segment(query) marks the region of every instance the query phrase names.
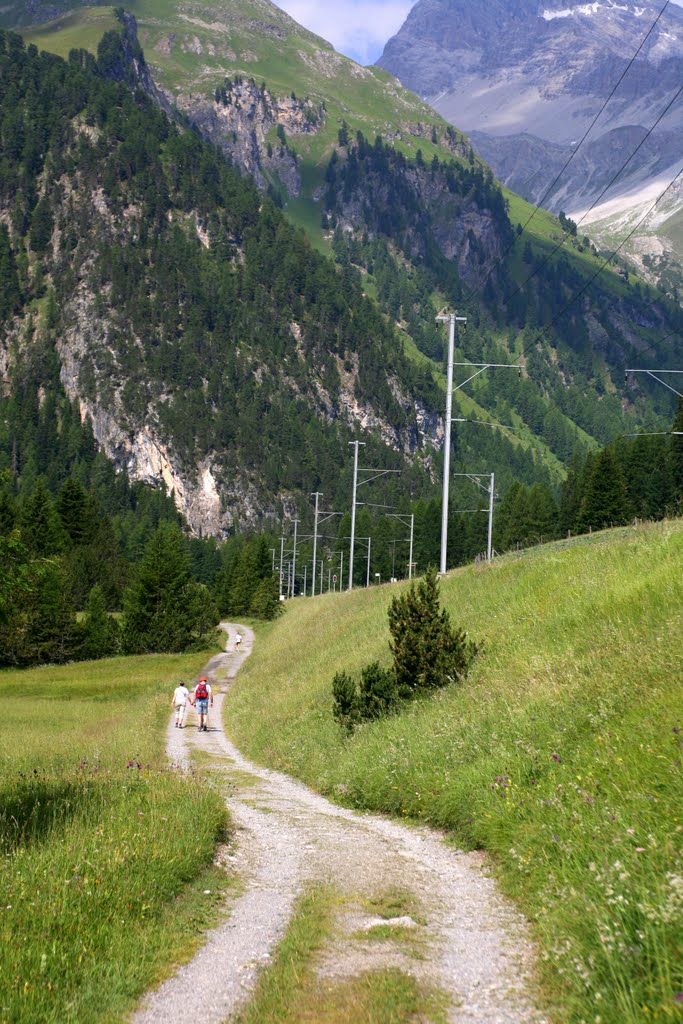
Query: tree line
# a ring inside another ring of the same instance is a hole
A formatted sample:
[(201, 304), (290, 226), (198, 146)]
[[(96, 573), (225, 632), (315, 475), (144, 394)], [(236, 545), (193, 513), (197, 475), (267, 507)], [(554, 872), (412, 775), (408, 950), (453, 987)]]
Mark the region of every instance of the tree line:
[[(25, 665), (157, 651), (179, 651), (210, 645), (219, 616), (253, 616), (269, 620), (280, 613), (279, 538), (276, 532), (238, 534), (219, 544), (213, 539), (188, 538), (169, 497), (144, 485), (132, 485), (88, 444), (88, 421), (80, 425), (81, 441), (72, 421), (68, 441), (82, 456), (70, 468), (80, 474), (52, 480), (53, 494), (46, 476), (18, 477), (3, 469), (0, 490), (0, 665)], [(670, 435), (621, 439), (573, 465), (557, 496), (545, 484), (511, 484), (496, 511), (494, 541), (499, 552), (574, 534), (625, 524), (634, 518), (656, 519), (683, 513), (683, 403), (676, 414)], [(372, 537), (371, 582), (408, 576), (406, 515), (414, 515), (414, 560), (420, 573), (439, 561), (440, 500), (436, 497), (406, 506), (402, 522), (359, 508), (354, 583), (361, 585), (366, 581), (365, 537)], [(448, 562), (452, 565), (471, 561), (485, 546), (486, 518), (458, 512), (450, 518)], [(341, 586), (348, 586), (348, 535), (350, 515), (345, 513), (331, 537), (321, 533), (319, 551)], [(293, 593), (302, 593), (302, 567), (306, 564), (310, 594), (311, 538), (305, 535), (298, 549), (300, 572)], [(319, 592), (328, 588), (327, 573), (315, 588)]]

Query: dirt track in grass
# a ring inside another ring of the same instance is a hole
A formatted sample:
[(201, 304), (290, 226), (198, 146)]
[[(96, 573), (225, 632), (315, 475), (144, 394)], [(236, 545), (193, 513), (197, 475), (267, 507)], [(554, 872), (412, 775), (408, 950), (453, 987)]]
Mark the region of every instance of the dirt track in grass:
[[(216, 695), (208, 733), (199, 733), (192, 709), (182, 731), (168, 724), (168, 758), (182, 768), (190, 768), (192, 750), (203, 750), (202, 767), (210, 766), (226, 790), (226, 803), (237, 831), (225, 864), (242, 879), (240, 894), (230, 899), (225, 920), (212, 930), (195, 958), (145, 999), (132, 1019), (133, 1024), (223, 1024), (247, 1003), (261, 969), (268, 964), (285, 932), (298, 896), (312, 883), (329, 884), (341, 897), (334, 929), (314, 965), (321, 979), (342, 981), (372, 970), (398, 968), (424, 986), (445, 993), (448, 1020), (454, 1024), (544, 1024), (546, 1018), (535, 1008), (529, 980), (534, 953), (524, 920), (498, 892), (481, 855), (455, 850), (436, 830), (400, 824), (377, 815), (361, 814), (336, 806), (292, 778), (248, 762), (228, 740), (222, 726), (222, 702), (241, 665), (251, 652), (254, 640), (252, 631), (240, 626), (244, 640), (238, 653), (234, 643), (236, 625), (223, 623), (228, 639), (225, 652), (214, 657), (205, 668)], [(397, 905), (395, 918), (377, 917), (372, 903), (386, 907), (388, 894)], [(371, 930), (381, 923), (380, 939)]]

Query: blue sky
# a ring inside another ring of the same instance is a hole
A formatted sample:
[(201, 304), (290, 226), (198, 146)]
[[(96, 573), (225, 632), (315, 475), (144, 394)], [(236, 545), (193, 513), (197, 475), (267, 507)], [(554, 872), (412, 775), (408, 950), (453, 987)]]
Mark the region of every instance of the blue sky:
[[(338, 0), (328, 3), (317, 0), (275, 0), (276, 4), (289, 13), (297, 22), (331, 42), (338, 51), (365, 65), (374, 62), (381, 53), (387, 40), (398, 31), (416, 0)], [(561, 3), (557, 0), (548, 0), (548, 8), (571, 7), (574, 0)], [(658, 10), (664, 0), (654, 0), (654, 6)], [(674, 0), (679, 6), (683, 6), (683, 0)]]
[(387, 40), (396, 33), (403, 23), (415, 0), (335, 0), (331, 3), (322, 3), (318, 0), (274, 0), (277, 4), (302, 25), (326, 39), (340, 52), (365, 65), (374, 62), (381, 53)]

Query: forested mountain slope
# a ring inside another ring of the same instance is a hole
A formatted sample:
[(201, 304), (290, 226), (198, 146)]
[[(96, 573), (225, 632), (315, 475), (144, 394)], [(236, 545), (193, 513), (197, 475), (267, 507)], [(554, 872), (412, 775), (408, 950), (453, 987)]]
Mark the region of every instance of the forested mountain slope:
[[(557, 484), (571, 459), (641, 423), (670, 423), (673, 409), (664, 389), (640, 388), (641, 378), (624, 381), (624, 367), (672, 360), (670, 335), (683, 319), (678, 309), (599, 262), (587, 241), (542, 212), (522, 231), (531, 209), (500, 186), (463, 137), (381, 71), (366, 74), (267, 3), (209, 4), (219, 29), (174, 2), (155, 12), (141, 0), (134, 5), (153, 65), (146, 66), (130, 16), (91, 8), (27, 33), (40, 44), (67, 53), (75, 43), (91, 46), (104, 26), (114, 24), (96, 65), (82, 54), (72, 56), (69, 75), (96, 76), (97, 115), (79, 107), (62, 120), (70, 139), (54, 169), (52, 159), (36, 167), (22, 222), (10, 216), (15, 195), (5, 197), (10, 251), (34, 314), (12, 322), (13, 337), (25, 337), (27, 323), (41, 343), (57, 346), (65, 385), (94, 415), (95, 436), (132, 475), (166, 482), (196, 530), (214, 530), (294, 508), (295, 500), (321, 485), (330, 503), (350, 490), (349, 427), (359, 425), (372, 441), (367, 461), (413, 469), (384, 493), (393, 499), (434, 492), (430, 441), (441, 442), (444, 331), (433, 316), (446, 303), (470, 317), (456, 358), (523, 363), (526, 373), (487, 373), (456, 397), (456, 417), (488, 421), (492, 429), (464, 422), (455, 429), (455, 470), (495, 473), (503, 490), (515, 480)], [(105, 74), (145, 88), (170, 110), (171, 99), (274, 198), (271, 206), (221, 161), (219, 153), (166, 121), (154, 106), (103, 83)], [(54, 225), (41, 253), (32, 241), (34, 208), (39, 222), (46, 208)], [(304, 225), (312, 244), (337, 259), (337, 271), (288, 226), (287, 219)], [(76, 242), (59, 225), (78, 216)], [(62, 183), (63, 153), (70, 155), (71, 181)], [(33, 293), (33, 267), (42, 266), (38, 290)]]
[[(295, 229), (212, 149), (191, 133), (174, 127), (150, 99), (102, 76), (121, 57), (119, 36), (112, 35), (100, 52), (100, 65), (81, 51), (69, 63), (24, 47), (19, 37), (3, 33), (0, 75), (3, 84), (0, 261), (2, 276), (2, 369), (7, 394), (28, 391), (38, 405), (62, 386), (92, 420), (95, 436), (113, 460), (139, 478), (163, 479), (195, 530), (216, 531), (234, 522), (254, 520), (273, 505), (276, 496), (327, 481), (333, 493), (343, 471), (350, 429), (362, 420), (378, 451), (387, 445), (408, 458), (423, 456), (436, 432), (437, 389), (402, 356), (391, 328), (349, 274), (340, 274)], [(11, 417), (2, 424), (4, 460), (11, 459), (17, 431)]]

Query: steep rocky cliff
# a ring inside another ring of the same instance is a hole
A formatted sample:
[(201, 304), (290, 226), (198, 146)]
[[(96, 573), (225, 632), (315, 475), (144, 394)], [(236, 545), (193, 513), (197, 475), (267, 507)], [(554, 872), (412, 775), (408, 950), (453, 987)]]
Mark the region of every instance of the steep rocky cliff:
[(362, 139), (330, 162), (327, 173), (327, 186), (324, 196), (325, 208), (335, 226), (348, 233), (365, 232), (371, 239), (384, 235), (397, 239), (406, 257), (417, 265), (428, 258), (430, 246), (436, 245), (442, 257), (456, 268), (460, 279), (473, 289), (483, 286), (490, 267), (500, 258), (511, 239), (511, 228), (503, 198), (492, 177), (475, 164), (465, 168), (438, 164), (408, 164), (388, 146), (370, 146)]
[(260, 87), (251, 79), (225, 79), (216, 89), (213, 100), (200, 100), (182, 93), (176, 97), (177, 106), (203, 134), (226, 153), (241, 170), (252, 178), (259, 188), (265, 190), (274, 179), (281, 183), (289, 196), (298, 197), (301, 189), (301, 176), (297, 154), (287, 141), (303, 135), (312, 136), (318, 131), (325, 114), (322, 104), (300, 100), (294, 95), (279, 97), (271, 93), (265, 85)]

